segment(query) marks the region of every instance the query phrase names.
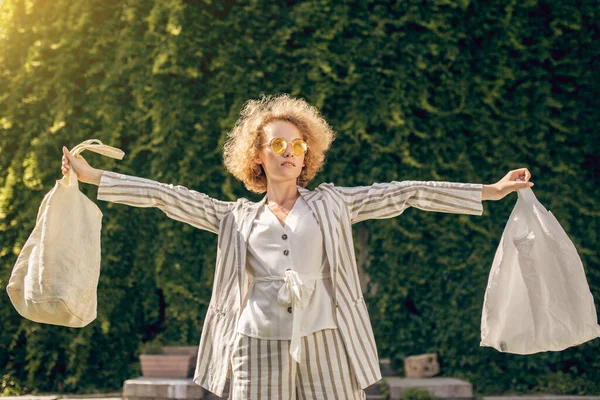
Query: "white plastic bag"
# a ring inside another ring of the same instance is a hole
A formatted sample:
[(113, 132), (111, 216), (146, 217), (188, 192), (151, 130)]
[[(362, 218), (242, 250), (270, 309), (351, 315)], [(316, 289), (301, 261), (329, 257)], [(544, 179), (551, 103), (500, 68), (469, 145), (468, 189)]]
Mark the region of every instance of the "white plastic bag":
[[(45, 196), (39, 209), (34, 229), (27, 240), (18, 257), (6, 289), (14, 307), (22, 316), (36, 322), (73, 327), (84, 327), (95, 319), (97, 304), (96, 293), (100, 269), (100, 237), (102, 213), (96, 204), (79, 191), (77, 174), (70, 168), (61, 180), (56, 181), (54, 188)], [(75, 156), (85, 149), (117, 159), (123, 159), (124, 153), (119, 149), (105, 145), (100, 140), (92, 139), (80, 144), (70, 151)]]
[(552, 213), (543, 207), (529, 187), (518, 190), (518, 199), (505, 228), (493, 261), (484, 300), (481, 323), (481, 346), (492, 347), (502, 352), (518, 354), (530, 354), (546, 351), (559, 351), (585, 342), (600, 336), (595, 306), (586, 278), (583, 266), (576, 248)]

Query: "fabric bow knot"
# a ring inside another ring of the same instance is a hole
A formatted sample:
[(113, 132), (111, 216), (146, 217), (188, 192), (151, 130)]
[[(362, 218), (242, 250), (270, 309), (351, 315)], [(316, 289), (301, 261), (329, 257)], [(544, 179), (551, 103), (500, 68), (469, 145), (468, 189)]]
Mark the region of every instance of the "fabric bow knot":
[(290, 353), (296, 362), (300, 362), (301, 353), (300, 338), (300, 333), (301, 313), (314, 290), (314, 285), (306, 285), (300, 278), (297, 272), (287, 269), (285, 273), (284, 283), (281, 287), (278, 293), (278, 303), (283, 306), (291, 306), (293, 311), (293, 329), (291, 342)]

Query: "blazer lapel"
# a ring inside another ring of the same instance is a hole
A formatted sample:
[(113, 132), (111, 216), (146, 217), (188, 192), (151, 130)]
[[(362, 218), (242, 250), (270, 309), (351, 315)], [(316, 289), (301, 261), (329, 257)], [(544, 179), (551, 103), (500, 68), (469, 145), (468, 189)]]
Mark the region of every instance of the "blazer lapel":
[(247, 244), (252, 225), (260, 209), (265, 203), (267, 196), (265, 195), (261, 201), (246, 206), (242, 211), (235, 239), (235, 246), (237, 265), (238, 287), (239, 306), (240, 304), (239, 311), (241, 313), (242, 305), (247, 293), (248, 283), (245, 265), (246, 265)]
[(335, 251), (339, 243), (339, 231), (335, 226), (332, 212), (328, 202), (321, 192), (317, 191), (311, 191), (302, 187), (298, 186), (299, 191), (309, 206), (316, 217), (321, 230), (327, 257), (331, 269), (333, 292), (335, 297), (336, 289), (336, 278), (338, 266), (337, 263), (337, 255)]

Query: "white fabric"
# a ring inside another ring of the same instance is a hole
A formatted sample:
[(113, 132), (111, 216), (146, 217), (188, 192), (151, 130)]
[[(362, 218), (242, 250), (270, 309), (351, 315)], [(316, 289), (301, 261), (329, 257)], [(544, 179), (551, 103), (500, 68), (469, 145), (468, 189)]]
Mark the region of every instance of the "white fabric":
[(545, 351), (559, 351), (600, 336), (600, 331), (593, 299), (588, 286), (583, 266), (575, 247), (552, 213), (544, 208), (529, 187), (518, 190), (518, 200), (510, 216), (494, 258), (485, 295), (481, 323), (481, 346), (492, 347), (503, 352), (519, 354), (530, 354)]
[[(268, 339), (292, 340), (293, 358), (300, 360), (299, 339), (321, 329), (337, 329), (334, 317), (331, 278), (329, 265), (323, 249), (323, 238), (316, 219), (303, 198), (299, 197), (287, 216), (284, 226), (268, 207), (264, 205), (254, 221), (248, 241), (247, 271), (252, 281), (252, 285), (246, 306), (243, 310), (238, 323), (238, 332), (255, 338)], [(292, 313), (288, 313), (288, 307), (292, 307)], [(288, 255), (283, 254), (285, 250), (289, 251)]]
[[(101, 253), (100, 240), (102, 213), (96, 204), (79, 191), (77, 176), (72, 167), (44, 198), (38, 212), (35, 226), (18, 257), (6, 289), (14, 307), (22, 316), (35, 322), (74, 327), (84, 327), (96, 318), (97, 301), (96, 293), (100, 270), (100, 257)], [(104, 145), (100, 141), (93, 139), (84, 142), (74, 148), (71, 152), (74, 156), (86, 149), (121, 160), (124, 154), (121, 150)]]

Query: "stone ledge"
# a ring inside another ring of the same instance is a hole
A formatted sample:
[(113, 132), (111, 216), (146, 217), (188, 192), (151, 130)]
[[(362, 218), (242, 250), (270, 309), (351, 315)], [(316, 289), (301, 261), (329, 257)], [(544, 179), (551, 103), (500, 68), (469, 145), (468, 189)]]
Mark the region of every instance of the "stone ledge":
[(539, 395), (529, 395), (519, 396), (515, 395), (505, 396), (487, 396), (481, 397), (481, 400), (600, 400), (600, 396), (585, 396), (563, 395), (557, 395), (541, 394)]
[(134, 398), (138, 399), (143, 398), (180, 399), (203, 399), (205, 396), (205, 390), (200, 386), (196, 384), (190, 379), (156, 378), (148, 378), (141, 377), (127, 380), (123, 383), (123, 398)]
[(97, 400), (116, 400), (121, 399), (122, 392), (111, 392), (107, 393), (103, 393), (81, 394), (69, 394), (59, 395), (59, 399), (80, 400), (94, 399)]
[[(97, 397), (99, 396), (91, 397), (87, 397), (84, 395), (71, 395), (68, 397), (64, 396), (60, 396), (57, 400), (122, 400), (121, 394), (119, 393), (120, 394), (113, 396), (115, 397)], [(4, 400), (3, 397), (2, 400)]]
[(121, 393), (119, 392), (112, 393), (86, 394), (64, 394), (42, 395), (33, 395), (11, 396), (0, 396), (0, 400), (63, 400), (61, 399), (70, 400), (122, 400)]
[(436, 377), (438, 378), (411, 378), (389, 377), (384, 378), (389, 387), (389, 392), (390, 400), (398, 400), (402, 399), (402, 391), (409, 388), (424, 388), (440, 399), (473, 399), (472, 384), (468, 382), (452, 378)]
[[(115, 393), (89, 394), (72, 395), (74, 394), (46, 394), (34, 395), (8, 396), (0, 397), (0, 400), (86, 400), (94, 399), (97, 400), (123, 400), (119, 392)], [(600, 400), (600, 396), (586, 396), (564, 395), (541, 394), (537, 395), (518, 395), (513, 394), (509, 395), (480, 396), (472, 400)], [(368, 400), (380, 400), (381, 396), (379, 395), (378, 386), (384, 381), (388, 381), (390, 377), (384, 377), (383, 379), (371, 386), (365, 390)], [(224, 400), (228, 399), (228, 384), (226, 384), (224, 397), (220, 398), (209, 392), (203, 389), (204, 395), (201, 400)], [(135, 397), (135, 400), (165, 400), (165, 398), (151, 397)], [(183, 381), (187, 383), (188, 380), (162, 379), (162, 381)], [(155, 381), (160, 379), (156, 378), (147, 378), (145, 379)], [(441, 378), (422, 379), (429, 382), (433, 379), (443, 379)], [(138, 382), (141, 378), (129, 380)], [(405, 379), (407, 378), (391, 377), (398, 379)], [(396, 398), (390, 397), (391, 400)], [(148, 385), (148, 381), (144, 384)], [(418, 385), (412, 387), (419, 387)], [(443, 399), (448, 400), (449, 398)]]
[(55, 400), (59, 398), (59, 396), (57, 395), (43, 395), (39, 396), (33, 395), (23, 395), (21, 396), (0, 396), (0, 399), (5, 400)]

